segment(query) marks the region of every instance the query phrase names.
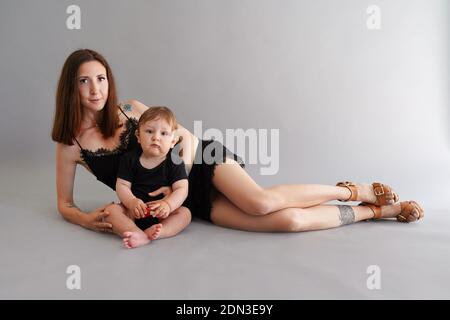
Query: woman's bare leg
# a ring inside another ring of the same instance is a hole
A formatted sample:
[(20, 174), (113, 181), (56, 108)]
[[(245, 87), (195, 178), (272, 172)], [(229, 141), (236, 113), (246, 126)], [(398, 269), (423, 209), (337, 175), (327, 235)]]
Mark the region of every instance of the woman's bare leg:
[[(308, 208), (289, 208), (283, 209), (264, 215), (257, 216), (248, 214), (235, 205), (223, 195), (219, 194), (213, 201), (213, 208), (211, 214), (211, 218), (214, 224), (229, 228), (248, 231), (267, 232), (293, 232), (319, 230), (333, 228), (372, 218), (375, 215), (369, 207), (361, 206), (335, 205), (320, 205)], [(382, 218), (388, 218), (396, 217), (400, 212), (400, 203), (382, 207)]]
[[(349, 189), (345, 187), (311, 184), (280, 185), (269, 188), (264, 188), (258, 185), (236, 161), (228, 159), (226, 163), (217, 165), (214, 172), (213, 183), (216, 188), (246, 213), (254, 215), (263, 215), (286, 208), (307, 208), (328, 202), (334, 200), (345, 200), (349, 198), (351, 194)], [(373, 203), (376, 199), (371, 185), (358, 185), (360, 197), (360, 201)]]

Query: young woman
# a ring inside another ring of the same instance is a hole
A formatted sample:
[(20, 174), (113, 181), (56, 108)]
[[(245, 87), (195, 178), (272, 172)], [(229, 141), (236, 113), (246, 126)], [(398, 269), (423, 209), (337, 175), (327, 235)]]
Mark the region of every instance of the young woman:
[[(403, 222), (413, 222), (423, 217), (423, 209), (414, 201), (397, 202), (398, 197), (389, 186), (377, 183), (367, 184), (340, 183), (336, 186), (299, 184), (295, 185), (280, 185), (269, 188), (260, 187), (246, 172), (242, 160), (216, 141), (200, 140), (179, 124), (177, 134), (180, 138), (179, 146), (189, 179), (189, 195), (184, 205), (190, 209), (194, 217), (198, 217), (224, 227), (250, 231), (287, 232), (327, 229), (373, 218), (395, 218)], [(116, 204), (109, 204), (88, 213), (82, 212), (73, 202), (73, 190), (76, 167), (79, 163), (96, 176), (98, 180), (114, 189), (120, 157), (127, 151), (138, 146), (135, 134), (139, 117), (148, 108), (143, 104), (134, 100), (118, 105), (113, 74), (106, 60), (97, 52), (87, 49), (74, 51), (67, 59), (62, 69), (56, 94), (56, 108), (52, 134), (52, 138), (56, 143), (57, 204), (59, 212), (69, 221), (90, 229), (100, 231), (112, 231), (110, 213), (126, 215), (122, 207)], [(359, 206), (341, 205), (322, 205), (333, 200), (350, 201), (361, 201)], [(170, 188), (162, 188), (151, 195), (171, 193)], [(223, 156), (217, 159), (211, 150), (222, 150)], [(214, 157), (217, 161), (201, 161), (205, 156)]]

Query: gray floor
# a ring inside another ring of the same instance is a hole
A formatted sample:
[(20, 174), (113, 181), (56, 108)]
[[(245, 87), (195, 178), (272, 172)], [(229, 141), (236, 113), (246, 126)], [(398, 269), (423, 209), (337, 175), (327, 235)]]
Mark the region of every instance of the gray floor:
[[(89, 231), (66, 222), (57, 214), (55, 207), (54, 174), (51, 166), (34, 169), (17, 164), (1, 167), (2, 187), (0, 198), (1, 222), (0, 299), (316, 299), (415, 299), (450, 298), (450, 246), (450, 216), (446, 204), (433, 202), (433, 194), (422, 194), (428, 216), (420, 223), (407, 225), (389, 221), (365, 222), (326, 231), (288, 234), (251, 233), (225, 229), (195, 220), (180, 236), (155, 242), (148, 246), (133, 250), (124, 250), (118, 237)], [(79, 172), (76, 188), (77, 202), (82, 208), (93, 208), (112, 198), (114, 194), (102, 188), (83, 172)], [(81, 290), (69, 290), (66, 286), (67, 275), (66, 270), (69, 265), (78, 265), (81, 269)], [(369, 276), (366, 272), (369, 265), (378, 265), (381, 271), (381, 290), (368, 290), (366, 283)]]

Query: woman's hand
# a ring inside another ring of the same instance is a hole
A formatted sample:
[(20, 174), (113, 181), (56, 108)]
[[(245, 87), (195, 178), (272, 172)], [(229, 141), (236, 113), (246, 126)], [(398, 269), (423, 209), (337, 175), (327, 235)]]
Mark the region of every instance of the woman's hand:
[[(163, 193), (164, 197), (162, 200), (166, 199), (172, 192), (172, 188), (168, 186), (165, 186), (160, 188), (155, 191), (149, 193), (150, 196), (154, 197)], [(152, 203), (156, 201), (151, 201), (146, 204), (150, 204)]]
[[(164, 195), (163, 199), (147, 202), (146, 204), (149, 209), (151, 215), (155, 217), (155, 209), (159, 207), (160, 206), (160, 202), (168, 197), (172, 192), (172, 188), (168, 186), (164, 186), (148, 194), (153, 197), (163, 194)], [(169, 211), (165, 217), (160, 217), (163, 218), (167, 217), (170, 213)], [(170, 207), (169, 205), (169, 209), (170, 211)]]
[(158, 200), (156, 201), (152, 201), (152, 204), (149, 204), (150, 211), (155, 213), (152, 215), (157, 218), (164, 219), (168, 217), (171, 212), (171, 210), (170, 206), (166, 201), (162, 200)]
[(91, 230), (102, 232), (113, 232), (112, 227), (113, 227), (111, 223), (106, 222), (103, 220), (111, 214), (107, 211), (105, 211), (107, 205), (100, 208), (96, 209), (85, 215), (86, 216), (85, 220), (82, 225), (84, 227)]

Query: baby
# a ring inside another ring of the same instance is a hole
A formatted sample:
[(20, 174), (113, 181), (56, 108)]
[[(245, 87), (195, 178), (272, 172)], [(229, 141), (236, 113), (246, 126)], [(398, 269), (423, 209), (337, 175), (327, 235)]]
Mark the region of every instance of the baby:
[[(128, 152), (122, 156), (118, 172), (116, 186), (116, 192), (129, 218), (135, 222), (123, 219), (123, 223), (113, 222), (114, 231), (123, 236), (123, 242), (126, 248), (135, 248), (146, 244), (158, 238), (165, 238), (173, 236), (185, 229), (191, 220), (191, 214), (188, 208), (181, 206), (188, 195), (188, 181), (183, 161), (177, 156), (172, 157), (172, 152), (170, 153), (176, 142), (174, 132), (177, 128), (177, 122), (174, 115), (168, 107), (152, 107), (145, 111), (139, 119), (136, 135), (141, 148)], [(173, 192), (166, 198), (151, 197), (151, 193), (163, 186), (171, 186)]]

